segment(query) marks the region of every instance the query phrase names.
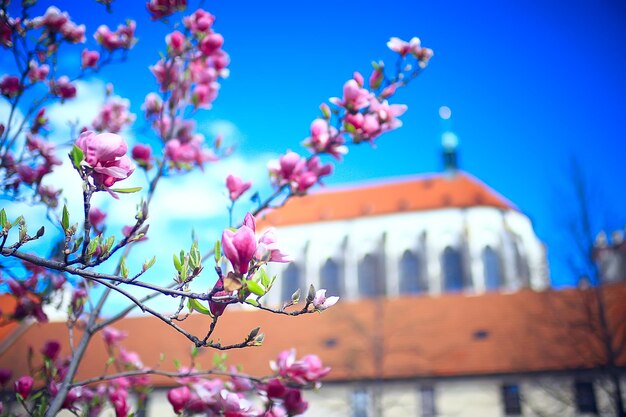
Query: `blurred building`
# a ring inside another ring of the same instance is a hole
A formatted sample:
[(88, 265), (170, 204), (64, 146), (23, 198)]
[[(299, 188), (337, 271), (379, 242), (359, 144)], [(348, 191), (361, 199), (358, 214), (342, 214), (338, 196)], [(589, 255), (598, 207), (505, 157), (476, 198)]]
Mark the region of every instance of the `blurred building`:
[[(311, 406), (306, 416), (335, 417), (434, 417), (567, 416), (616, 415), (611, 402), (611, 375), (625, 383), (626, 357), (626, 282), (617, 282), (595, 289), (550, 290), (544, 247), (535, 234), (530, 221), (514, 204), (471, 175), (459, 170), (454, 146), (444, 146), (445, 171), (441, 173), (328, 189), (288, 201), (284, 207), (266, 214), (257, 227), (276, 227), (280, 242), (297, 260), (273, 270), (279, 276), (265, 303), (277, 307), (299, 287), (305, 295), (309, 284), (343, 298), (341, 302), (326, 312), (293, 318), (257, 310), (229, 308), (220, 319), (215, 337), (224, 343), (238, 343), (257, 325), (266, 336), (263, 347), (229, 351), (229, 363), (241, 364), (244, 371), (257, 376), (268, 374), (268, 363), (281, 351), (294, 346), (300, 355), (315, 353), (333, 369), (320, 391), (306, 393)], [(186, 365), (191, 343), (154, 317), (125, 318), (116, 326), (130, 333), (124, 347), (139, 353), (145, 365), (157, 364), (164, 370), (174, 357)], [(37, 349), (46, 339), (61, 339), (64, 353), (70, 352), (65, 323), (23, 327), (3, 344), (0, 367), (10, 367), (16, 376), (27, 372), (26, 352), (29, 345)], [(79, 379), (100, 374), (108, 355), (100, 338), (95, 338), (79, 370)], [(148, 403), (148, 416), (173, 416), (164, 394), (173, 381), (158, 377), (153, 380), (157, 388)], [(210, 321), (206, 316), (193, 315), (179, 325), (196, 335), (205, 335)], [(213, 351), (201, 351), (195, 363), (211, 368)], [(595, 312), (605, 311), (604, 327), (600, 327)], [(80, 336), (80, 329), (74, 329), (74, 341)]]

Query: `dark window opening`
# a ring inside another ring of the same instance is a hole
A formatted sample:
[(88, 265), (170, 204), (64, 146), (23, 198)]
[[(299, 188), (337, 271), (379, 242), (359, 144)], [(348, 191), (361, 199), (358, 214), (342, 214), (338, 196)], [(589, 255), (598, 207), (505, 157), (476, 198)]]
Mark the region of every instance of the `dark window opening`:
[(521, 415), (521, 402), (519, 386), (516, 384), (506, 384), (502, 386), (502, 399), (504, 407), (504, 411), (505, 415)]
[(597, 414), (597, 407), (595, 394), (594, 390), (593, 383), (589, 381), (575, 381), (575, 394), (576, 404), (578, 412), (583, 413), (588, 413)]
[(362, 296), (367, 297), (373, 297), (380, 296), (385, 294), (385, 279), (382, 266), (381, 257), (377, 255), (368, 254), (363, 257), (358, 266), (358, 271), (359, 291)]
[(328, 258), (320, 270), (320, 287), (327, 290), (326, 295), (329, 296), (344, 296), (343, 285), (343, 275), (341, 265), (336, 261), (331, 258)]
[(500, 257), (496, 251), (489, 246), (488, 246), (483, 249), (482, 257), (485, 279), (485, 286), (487, 290), (496, 290), (502, 287), (503, 282), (502, 275), (502, 266)]
[(436, 405), (435, 392), (433, 386), (427, 386), (425, 387), (421, 387), (420, 391), (421, 405), (421, 417), (432, 417), (436, 416)]
[(282, 298), (281, 302), (286, 302), (290, 300), (294, 292), (299, 288), (301, 288), (300, 275), (300, 270), (298, 266), (294, 263), (290, 263), (286, 268), (282, 274), (282, 289), (281, 294)]
[(465, 282), (463, 262), (462, 256), (459, 250), (453, 248), (449, 246), (444, 249), (442, 257), (442, 261), (444, 281), (444, 289), (448, 292), (459, 292), (463, 290)]

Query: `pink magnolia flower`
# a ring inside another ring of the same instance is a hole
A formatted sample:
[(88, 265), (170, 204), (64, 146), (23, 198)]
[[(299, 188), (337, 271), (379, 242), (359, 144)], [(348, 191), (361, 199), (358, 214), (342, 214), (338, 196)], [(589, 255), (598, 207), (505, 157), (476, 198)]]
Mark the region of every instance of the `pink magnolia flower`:
[(206, 61), (209, 61), (203, 57), (201, 57), (190, 62), (189, 67), (190, 75), (193, 82), (200, 84), (209, 84), (218, 80), (218, 73), (216, 69)]
[(169, 16), (178, 11), (186, 10), (187, 4), (187, 0), (151, 0), (146, 3), (146, 7), (149, 12), (152, 16), (152, 19), (155, 20), (163, 18)]
[(306, 160), (296, 153), (288, 150), (285, 155), (281, 156), (278, 160), (269, 161), (268, 166), (273, 182), (279, 185), (288, 184), (300, 175), (305, 170)]
[(106, 344), (110, 346), (114, 346), (115, 345), (126, 338), (127, 333), (116, 329), (112, 327), (105, 327), (103, 331), (103, 337)]
[(86, 29), (85, 25), (81, 24), (82, 25), (77, 25), (70, 21), (68, 21), (61, 27), (60, 32), (67, 41), (74, 44), (81, 43), (85, 43), (85, 35)]
[(304, 140), (304, 145), (310, 148), (317, 153), (328, 153), (340, 161), (343, 155), (349, 151), (345, 145), (344, 147), (344, 140), (342, 136), (338, 134), (337, 129), (329, 125), (328, 120), (319, 118), (313, 121), (310, 128), (311, 136)]
[(200, 51), (206, 56), (210, 56), (219, 50), (223, 46), (224, 40), (223, 36), (218, 33), (211, 33), (203, 38), (200, 42), (199, 47)]
[(414, 37), (408, 42), (396, 37), (392, 37), (387, 43), (387, 46), (393, 51), (399, 53), (403, 57), (410, 53), (417, 56), (421, 51), (421, 43), (420, 38)]
[(90, 68), (96, 68), (100, 55), (98, 51), (91, 51), (87, 49), (84, 49), (81, 54), (81, 69)]
[(220, 86), (217, 82), (212, 82), (208, 84), (197, 84), (193, 90), (192, 95), (192, 102), (195, 108), (211, 109), (211, 104), (217, 97)]
[(211, 14), (202, 9), (197, 9), (193, 14), (187, 17), (183, 18), (183, 22), (185, 27), (190, 30), (194, 35), (198, 36), (199, 34), (208, 32), (215, 20), (215, 17)]
[(167, 47), (167, 51), (170, 56), (177, 56), (182, 55), (185, 50), (186, 44), (186, 39), (184, 35), (179, 31), (174, 31), (166, 36), (165, 40)]
[(151, 117), (152, 115), (156, 115), (160, 114), (163, 108), (163, 102), (161, 98), (158, 94), (152, 92), (147, 95), (141, 108), (145, 111), (146, 117)]
[(344, 83), (343, 92), (343, 98), (341, 99), (334, 97), (330, 99), (331, 102), (350, 111), (357, 111), (367, 106), (371, 95), (369, 91), (361, 87), (356, 80), (352, 79)]
[(254, 230), (244, 224), (236, 232), (229, 229), (224, 230), (222, 237), (222, 246), (225, 256), (232, 264), (235, 273), (242, 275), (248, 272), (250, 262), (253, 258), (257, 248), (257, 242)]
[(141, 144), (136, 144), (132, 149), (131, 154), (133, 159), (142, 167), (146, 169), (150, 169), (152, 165), (151, 161), (152, 159), (151, 151), (151, 147), (147, 145)]
[(180, 62), (176, 61), (167, 63), (163, 60), (159, 60), (155, 65), (149, 67), (151, 71), (155, 77), (160, 86), (160, 91), (163, 92), (167, 91), (173, 88), (178, 79), (180, 70)]
[(127, 391), (123, 389), (116, 389), (109, 392), (109, 399), (115, 411), (116, 417), (127, 417), (130, 407), (127, 401)]
[(41, 351), (42, 354), (49, 359), (54, 361), (58, 356), (59, 352), (60, 354), (61, 347), (59, 342), (54, 340), (50, 340), (52, 341), (47, 341)]
[(397, 117), (405, 113), (407, 109), (407, 105), (396, 104), (390, 105), (385, 99), (381, 102), (373, 99), (369, 109), (369, 111), (376, 116), (383, 132), (395, 129), (403, 125), (402, 123)]
[(304, 413), (308, 408), (308, 403), (302, 398), (302, 394), (300, 390), (296, 389), (290, 388), (284, 396), (283, 405), (289, 415), (299, 415)]
[(279, 245), (277, 244), (275, 234), (275, 229), (269, 228), (263, 232), (258, 241), (257, 249), (254, 258), (260, 261), (284, 263), (293, 261), (293, 258), (287, 254), (283, 252)]
[(4, 368), (0, 368), (0, 386), (4, 387), (9, 381), (11, 379), (12, 375), (12, 371), (9, 369)]
[(326, 297), (326, 289), (321, 289), (316, 292), (313, 302), (314, 307), (318, 310), (324, 310), (335, 305), (340, 298), (336, 296)]
[(11, 98), (18, 94), (22, 87), (17, 76), (4, 75), (0, 80), (0, 94), (6, 97)]
[(34, 384), (34, 380), (31, 376), (23, 376), (19, 378), (19, 379), (15, 381), (15, 392), (25, 399), (28, 398), (32, 390)]
[(323, 367), (321, 360), (315, 355), (306, 355), (300, 360), (296, 360), (296, 353), (294, 348), (280, 353), (276, 361), (270, 362), (270, 367), (281, 376), (299, 384), (305, 385), (312, 382), (317, 382), (331, 371), (331, 367)]
[(175, 388), (168, 391), (167, 396), (168, 400), (172, 406), (175, 413), (180, 414), (184, 409), (191, 397), (191, 392), (187, 386), (180, 386), (182, 387)]
[(49, 72), (49, 65), (45, 64), (39, 66), (35, 60), (31, 60), (29, 64), (29, 69), (28, 76), (31, 82), (42, 81), (48, 76)]
[(245, 182), (240, 178), (236, 176), (232, 175), (228, 175), (226, 179), (226, 186), (229, 192), (229, 196), (230, 200), (234, 202), (246, 191), (251, 187), (251, 182)]
[(72, 84), (67, 76), (61, 76), (55, 81), (51, 81), (49, 86), (50, 88), (50, 92), (64, 100), (64, 99), (75, 98), (77, 91), (76, 87)]
[(165, 154), (178, 168), (183, 164), (196, 164), (202, 168), (204, 162), (211, 162), (219, 160), (211, 150), (202, 148), (204, 138), (199, 135), (194, 135), (190, 141), (184, 142), (177, 138), (167, 141), (165, 148)]
[(110, 52), (119, 49), (130, 49), (136, 42), (134, 35), (136, 27), (136, 23), (132, 20), (128, 20), (125, 25), (119, 25), (116, 31), (114, 32), (106, 25), (100, 25), (94, 35), (95, 41)]
[(376, 65), (376, 66), (372, 72), (369, 79), (369, 85), (371, 89), (378, 89), (381, 84), (384, 78), (383, 66), (382, 65)]
[(90, 223), (94, 228), (99, 229), (106, 218), (107, 215), (101, 210), (96, 207), (91, 207), (91, 208), (88, 215), (88, 219)]
[(126, 156), (127, 146), (121, 136), (111, 133), (106, 133), (96, 134), (90, 131), (86, 131), (81, 134), (76, 143), (79, 148), (83, 150), (84, 154), (84, 163), (93, 169), (92, 177), (96, 185), (106, 188), (111, 187), (113, 184), (130, 176), (134, 170), (134, 166), (128, 157)]
[(61, 12), (58, 8), (54, 6), (50, 6), (42, 17), (37, 17), (33, 19), (31, 23), (34, 28), (44, 27), (50, 32), (56, 32), (60, 31), (61, 27), (66, 24), (69, 20), (69, 15), (65, 12)]
[(143, 364), (140, 357), (138, 353), (133, 351), (127, 351), (126, 349), (120, 348), (119, 355), (120, 359), (124, 364), (129, 365), (140, 370), (143, 366)]
[(105, 131), (113, 133), (117, 133), (127, 126), (133, 123), (135, 119), (135, 115), (129, 112), (130, 103), (127, 99), (123, 99), (119, 97), (112, 97), (102, 106), (98, 114), (92, 122), (93, 129), (99, 132)]
[(0, 45), (6, 48), (11, 48), (13, 45), (12, 38), (13, 30), (12, 28), (15, 22), (13, 18), (7, 18), (6, 15), (4, 19), (0, 19)]

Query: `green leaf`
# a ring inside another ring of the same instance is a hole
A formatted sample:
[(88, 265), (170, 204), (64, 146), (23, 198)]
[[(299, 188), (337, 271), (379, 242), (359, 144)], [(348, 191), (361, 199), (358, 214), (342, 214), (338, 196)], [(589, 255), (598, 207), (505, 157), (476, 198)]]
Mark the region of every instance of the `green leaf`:
[(264, 288), (258, 283), (250, 280), (246, 282), (247, 286), (248, 289), (253, 293), (258, 296), (264, 296), (266, 292)]
[(179, 369), (181, 366), (181, 364), (179, 360), (177, 359), (173, 359), (173, 362), (176, 369)]
[(270, 280), (269, 277), (264, 269), (259, 269), (258, 273), (256, 274), (259, 276), (261, 284), (267, 289), (268, 288), (270, 284)]
[(254, 298), (250, 298), (244, 301), (247, 303), (253, 306), (259, 306), (259, 302), (255, 299)]
[(174, 254), (173, 257), (173, 262), (176, 270), (180, 273), (182, 268), (181, 262), (176, 254)]
[(84, 154), (82, 150), (78, 146), (74, 145), (73, 148), (69, 154), (70, 158), (75, 169), (80, 169), (80, 165), (84, 158)]
[(195, 310), (196, 311), (202, 314), (211, 316), (212, 318), (212, 315), (209, 309), (203, 305), (197, 300), (195, 299), (189, 298), (188, 301), (188, 308), (193, 311)]
[(128, 271), (129, 273), (127, 266), (126, 267), (125, 257), (122, 257), (120, 263), (120, 270), (121, 274), (124, 278), (128, 278)]
[(6, 227), (6, 226), (8, 222), (7, 216), (4, 208), (0, 210), (0, 225), (2, 228)]
[(214, 254), (215, 262), (218, 263), (220, 258), (221, 258), (221, 241), (219, 240), (217, 240), (214, 247)]
[(66, 205), (64, 205), (62, 215), (61, 225), (62, 225), (64, 231), (66, 231), (69, 227), (69, 213)]
[(191, 350), (191, 356), (194, 360), (196, 358), (199, 353), (199, 351), (198, 347), (194, 346), (193, 346)]
[(139, 191), (143, 188), (141, 187), (131, 187), (127, 188), (111, 188), (111, 191), (119, 193), (134, 193)]
[(24, 222), (24, 218), (21, 214), (11, 225), (11, 227), (16, 226), (14, 225), (20, 224)]
[(150, 268), (154, 265), (156, 261), (156, 257), (154, 255), (150, 260), (146, 260), (143, 265), (143, 270), (144, 272)]

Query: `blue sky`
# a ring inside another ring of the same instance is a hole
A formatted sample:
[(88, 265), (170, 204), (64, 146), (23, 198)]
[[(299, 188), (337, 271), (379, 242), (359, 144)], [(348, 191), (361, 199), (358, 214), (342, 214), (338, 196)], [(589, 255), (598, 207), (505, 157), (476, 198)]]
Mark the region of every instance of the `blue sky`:
[[(437, 109), (444, 104), (452, 108), (452, 127), (460, 139), (460, 165), (515, 203), (531, 219), (540, 238), (547, 243), (553, 283), (558, 286), (574, 282), (562, 260), (570, 246), (562, 225), (576, 203), (571, 194), (570, 157), (578, 158), (591, 187), (600, 191), (592, 205), (609, 228), (622, 228), (626, 220), (626, 197), (620, 177), (625, 163), (626, 89), (624, 42), (626, 38), (626, 7), (619, 0), (550, 2), (535, 0), (501, 2), (473, 1), (393, 1), (237, 2), (220, 0), (203, 2), (203, 7), (218, 17), (214, 28), (225, 36), (224, 49), (232, 56), (231, 75), (224, 83), (213, 110), (199, 114), (200, 125), (230, 129), (229, 138), (238, 142), (238, 158), (254, 160), (289, 149), (300, 150), (299, 143), (307, 136), (310, 122), (318, 115), (318, 105), (329, 97), (340, 95), (343, 84), (355, 69), (369, 75), (371, 61), (382, 59), (392, 63), (393, 56), (384, 45), (391, 35), (407, 39), (417, 36), (436, 52), (429, 67), (411, 86), (397, 94), (396, 102), (408, 104), (401, 129), (379, 138), (377, 149), (355, 148), (327, 182), (331, 184), (440, 171), (440, 137), (442, 130)], [(133, 112), (139, 115), (142, 98), (155, 87), (147, 67), (157, 61), (168, 26), (149, 20), (142, 1), (114, 1), (112, 16), (105, 13), (103, 7), (93, 2), (63, 2), (56, 3), (92, 33), (101, 22), (114, 27), (127, 16), (137, 20), (139, 42), (126, 63), (107, 68), (97, 78), (114, 81), (116, 93), (131, 100)], [(68, 55), (64, 65), (75, 65), (75, 58)], [(6, 65), (7, 56), (0, 58), (0, 65)]]

